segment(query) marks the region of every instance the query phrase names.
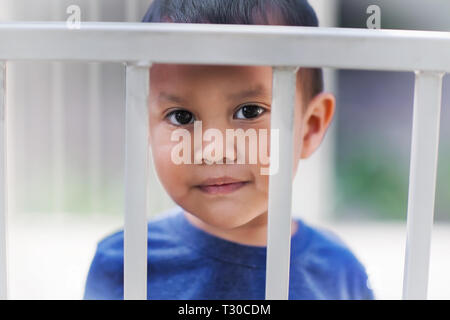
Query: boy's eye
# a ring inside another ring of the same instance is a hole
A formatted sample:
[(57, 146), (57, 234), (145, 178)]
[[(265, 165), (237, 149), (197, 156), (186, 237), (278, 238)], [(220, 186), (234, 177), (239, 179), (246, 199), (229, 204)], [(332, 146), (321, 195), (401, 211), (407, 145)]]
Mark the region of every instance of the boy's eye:
[(258, 116), (266, 111), (263, 107), (256, 105), (246, 105), (242, 107), (236, 112), (235, 117), (239, 119), (249, 119), (258, 117)]
[(192, 122), (193, 124), (194, 117), (192, 113), (188, 111), (184, 110), (176, 110), (167, 114), (166, 116), (172, 124), (177, 125), (186, 125)]

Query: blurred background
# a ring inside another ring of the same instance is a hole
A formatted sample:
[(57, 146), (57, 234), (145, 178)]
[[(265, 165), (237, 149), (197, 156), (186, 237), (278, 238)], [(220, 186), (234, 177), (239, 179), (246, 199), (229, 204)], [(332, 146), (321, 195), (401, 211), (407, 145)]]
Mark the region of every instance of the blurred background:
[[(81, 299), (89, 266), (99, 240), (123, 227), (124, 169), (124, 128), (125, 77), (123, 64), (32, 62), (9, 62), (7, 67), (8, 175), (8, 243), (9, 297), (13, 299)], [(366, 267), (377, 299), (401, 299), (406, 226), (414, 80), (413, 72), (397, 72), (324, 69), (326, 90), (334, 93), (337, 99), (336, 115), (319, 150), (300, 164), (294, 185), (293, 214), (314, 225), (331, 229), (346, 242)], [(416, 1), (360, 0), (310, 0), (318, 15), (321, 27), (367, 28), (367, 7), (374, 4), (381, 8), (381, 29), (398, 29), (450, 31), (450, 2), (443, 0)], [(444, 78), (438, 170), (430, 269), (429, 299), (450, 299), (450, 256), (450, 147), (449, 80), (447, 74)], [(67, 7), (74, 4), (81, 8), (81, 21), (139, 22), (152, 0), (0, 0), (0, 23), (14, 21), (64, 21), (68, 18)], [(155, 216), (174, 205), (159, 182), (151, 164), (148, 217)]]

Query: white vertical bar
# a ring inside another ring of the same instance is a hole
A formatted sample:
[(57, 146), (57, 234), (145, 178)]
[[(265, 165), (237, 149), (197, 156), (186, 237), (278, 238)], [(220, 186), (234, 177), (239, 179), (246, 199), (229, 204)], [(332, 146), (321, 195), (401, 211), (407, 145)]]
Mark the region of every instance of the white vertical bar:
[(431, 235), (433, 220), (437, 166), (442, 88), (442, 80), (444, 73), (438, 72), (424, 72), (416, 71), (415, 76), (415, 88), (412, 135), (407, 219), (407, 232), (403, 288), (403, 299), (427, 299), (428, 279)]
[(136, 0), (130, 0), (125, 2), (125, 21), (130, 22), (137, 22), (137, 18), (139, 10), (138, 9), (138, 4)]
[(124, 299), (147, 299), (147, 209), (148, 139), (149, 128), (147, 104), (149, 89), (149, 63), (142, 63), (138, 64), (128, 63), (126, 67), (126, 110), (125, 167), (125, 213), (124, 236)]
[[(51, 73), (52, 102), (51, 103), (51, 148), (52, 180), (53, 212), (61, 213), (64, 211), (65, 195), (65, 156), (66, 152), (65, 129), (65, 110), (64, 106), (65, 98), (65, 66), (63, 62), (55, 61), (50, 63)], [(65, 8), (60, 0), (52, 0), (52, 17), (57, 21), (62, 21), (61, 17), (65, 12)]]
[[(98, 209), (99, 198), (101, 187), (101, 165), (102, 161), (101, 142), (102, 129), (101, 112), (101, 102), (102, 102), (100, 89), (102, 64), (98, 62), (95, 62), (88, 65), (89, 79), (89, 133), (89, 170), (89, 186), (90, 190), (89, 194), (90, 198), (89, 201), (91, 214), (93, 213), (97, 214)], [(89, 3), (89, 12), (92, 21), (100, 21), (99, 8), (99, 4), (98, 0), (91, 0)]]
[(52, 169), (53, 201), (53, 211), (59, 213), (63, 211), (64, 198), (65, 194), (64, 192), (65, 168), (65, 129), (64, 90), (64, 67), (62, 62), (52, 62), (51, 65), (52, 96), (51, 123), (51, 137), (52, 141), (51, 146)]
[[(266, 278), (265, 299), (270, 300), (288, 300), (291, 232), (291, 224), (293, 148), (296, 74), (297, 67), (273, 67), (273, 78), (271, 124), (271, 142), (270, 149), (274, 150), (275, 143), (279, 148), (279, 155), (271, 150), (270, 155), (269, 195), (268, 204), (268, 223), (266, 269)], [(275, 162), (279, 160), (279, 165), (274, 169)], [(274, 130), (278, 131), (278, 140), (274, 132)]]
[(0, 299), (7, 299), (7, 247), (6, 243), (7, 239), (7, 229), (6, 225), (7, 221), (6, 217), (7, 213), (7, 206), (6, 199), (7, 201), (6, 166), (6, 121), (5, 123), (6, 115), (6, 107), (5, 103), (6, 99), (6, 63), (1, 61), (0, 62)]

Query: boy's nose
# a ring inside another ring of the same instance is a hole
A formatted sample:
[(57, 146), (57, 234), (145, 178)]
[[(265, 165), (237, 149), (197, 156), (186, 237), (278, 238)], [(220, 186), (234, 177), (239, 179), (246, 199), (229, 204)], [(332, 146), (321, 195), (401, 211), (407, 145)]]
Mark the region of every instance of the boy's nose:
[[(227, 144), (225, 135), (222, 135), (222, 138), (218, 138), (216, 135), (211, 141), (207, 141), (203, 140), (201, 146), (194, 143), (194, 155), (196, 158), (202, 161), (196, 163), (208, 164), (212, 164), (216, 163), (221, 164), (231, 163), (235, 163), (237, 158), (235, 144), (233, 143), (229, 143)], [(222, 141), (218, 140), (222, 139)]]
[(235, 139), (226, 139), (226, 130), (233, 130), (225, 124), (218, 126), (211, 124), (206, 125), (200, 122), (194, 126), (194, 155), (195, 163), (209, 164), (218, 163), (218, 164), (235, 163), (237, 158), (237, 152), (241, 152), (237, 148), (234, 142)]

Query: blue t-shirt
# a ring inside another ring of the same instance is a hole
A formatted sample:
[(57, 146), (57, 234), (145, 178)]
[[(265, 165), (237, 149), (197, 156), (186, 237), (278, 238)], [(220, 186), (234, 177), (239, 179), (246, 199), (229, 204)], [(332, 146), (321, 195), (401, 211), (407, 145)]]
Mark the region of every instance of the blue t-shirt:
[[(191, 224), (184, 215), (180, 206), (175, 207), (150, 220), (148, 224), (148, 277), (147, 281), (148, 299), (164, 300), (169, 299), (196, 299), (200, 300), (215, 299), (265, 299), (266, 253), (266, 247), (245, 245), (220, 238), (206, 232)], [(368, 278), (364, 268), (351, 251), (333, 233), (310, 226), (298, 218), (293, 218), (299, 223), (299, 227), (292, 237), (291, 244), (289, 299), (373, 299), (374, 295), (368, 284)], [(84, 299), (123, 299), (123, 230), (111, 235), (100, 241), (88, 274), (84, 295)]]

